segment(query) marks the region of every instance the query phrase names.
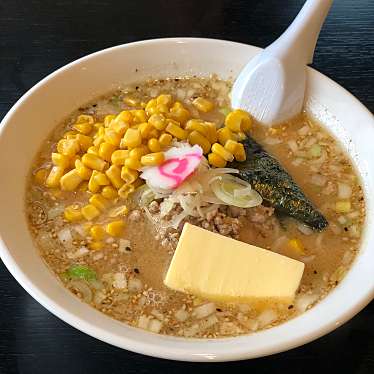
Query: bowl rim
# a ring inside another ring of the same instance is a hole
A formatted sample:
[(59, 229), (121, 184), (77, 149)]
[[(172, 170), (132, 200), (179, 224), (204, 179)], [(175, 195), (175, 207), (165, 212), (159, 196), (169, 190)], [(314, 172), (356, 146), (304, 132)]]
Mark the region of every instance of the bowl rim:
[[(5, 265), (13, 276), (28, 293), (48, 310), (55, 315), (70, 325), (89, 335), (113, 345), (139, 353), (155, 357), (177, 360), (190, 361), (228, 361), (252, 358), (278, 353), (305, 344), (326, 334), (347, 321), (367, 305), (374, 296), (374, 282), (361, 293), (356, 302), (339, 315), (332, 318), (326, 323), (322, 323), (316, 328), (306, 329), (295, 338), (285, 337), (282, 342), (270, 343), (255, 352), (243, 344), (237, 344), (241, 340), (245, 340), (245, 336), (209, 340), (177, 338), (168, 339), (176, 345), (172, 351), (167, 345), (162, 346), (163, 335), (158, 335), (160, 343), (156, 348), (153, 342), (141, 341), (135, 341), (131, 338), (116, 335), (85, 320), (68, 311), (33, 284), (32, 280), (22, 272), (3, 241), (0, 232), (0, 255)], [(84, 56), (61, 67), (45, 77), (21, 96), (4, 117), (0, 124), (0, 137), (2, 134), (8, 121), (31, 95), (56, 76), (88, 60), (103, 54), (113, 52), (119, 49), (163, 43), (196, 43), (229, 44), (239, 47), (250, 47), (260, 51), (260, 48), (241, 43), (219, 39), (203, 38), (175, 37), (177, 38), (162, 38), (145, 40), (113, 46)], [(308, 66), (309, 70), (326, 84), (335, 89), (343, 92), (359, 109), (367, 115), (372, 116), (370, 111), (348, 91), (326, 76)], [(214, 347), (198, 353), (196, 349), (188, 351), (190, 345), (192, 344), (198, 347), (202, 347), (208, 343)], [(264, 332), (274, 331), (278, 327), (274, 327)], [(229, 351), (222, 349), (230, 347)]]

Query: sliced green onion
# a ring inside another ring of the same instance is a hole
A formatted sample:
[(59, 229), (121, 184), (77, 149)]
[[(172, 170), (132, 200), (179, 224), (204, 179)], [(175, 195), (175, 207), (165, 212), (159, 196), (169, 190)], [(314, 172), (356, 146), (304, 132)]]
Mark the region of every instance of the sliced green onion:
[(213, 180), (211, 185), (213, 191), (217, 198), (227, 205), (239, 207), (246, 208), (257, 206), (262, 203), (262, 198), (256, 191), (252, 189), (249, 183), (238, 178), (230, 175), (223, 175), (225, 176), (220, 176)]

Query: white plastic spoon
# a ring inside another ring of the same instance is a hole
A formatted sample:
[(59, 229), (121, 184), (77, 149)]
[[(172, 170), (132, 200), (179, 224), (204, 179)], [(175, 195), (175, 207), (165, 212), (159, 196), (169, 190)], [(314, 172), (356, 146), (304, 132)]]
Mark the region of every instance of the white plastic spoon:
[(306, 80), (306, 65), (312, 63), (315, 46), (323, 23), (332, 4), (333, 0), (307, 0), (299, 13), (287, 30), (273, 43), (253, 58), (244, 68), (234, 83), (231, 95), (232, 108), (240, 108), (249, 112), (256, 120), (269, 126), (289, 119), (301, 112), (304, 100)]

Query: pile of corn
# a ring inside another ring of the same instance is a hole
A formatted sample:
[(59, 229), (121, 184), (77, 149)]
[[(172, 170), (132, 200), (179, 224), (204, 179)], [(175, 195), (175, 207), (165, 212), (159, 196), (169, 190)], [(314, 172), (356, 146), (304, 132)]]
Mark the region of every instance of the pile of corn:
[[(245, 133), (251, 127), (251, 119), (246, 112), (239, 110), (232, 111), (225, 117), (225, 126), (218, 130), (216, 124), (191, 117), (190, 111), (177, 101), (174, 102), (171, 95), (163, 94), (141, 105), (141, 109), (125, 110), (116, 115), (107, 115), (102, 124), (89, 115), (80, 115), (70, 130), (63, 135), (51, 157), (53, 165), (51, 169), (39, 169), (35, 174), (36, 181), (50, 188), (57, 188), (64, 191), (87, 191), (91, 194), (88, 205), (81, 207), (77, 204), (69, 206), (65, 209), (65, 219), (71, 222), (82, 220), (92, 221), (111, 205), (118, 198), (126, 199), (142, 182), (139, 178), (139, 170), (144, 166), (154, 166), (164, 163), (164, 151), (172, 144), (173, 140), (187, 141), (192, 145), (198, 144), (208, 156), (209, 163), (216, 167), (224, 167), (228, 161), (235, 159), (239, 161), (245, 161), (244, 147), (239, 141), (245, 139)], [(200, 96), (191, 103), (201, 112), (206, 113), (213, 109), (214, 103)], [(123, 229), (119, 222), (107, 227), (106, 232), (116, 235)], [(126, 98), (125, 103), (131, 106), (140, 105), (134, 99)]]

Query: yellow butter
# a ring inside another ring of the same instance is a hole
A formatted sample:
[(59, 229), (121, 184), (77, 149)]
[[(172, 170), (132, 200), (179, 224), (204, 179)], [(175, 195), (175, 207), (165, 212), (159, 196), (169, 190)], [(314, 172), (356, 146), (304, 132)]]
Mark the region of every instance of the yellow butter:
[(304, 270), (304, 263), (270, 251), (217, 234), (193, 225), (186, 223), (184, 227), (171, 263), (163, 283), (171, 289), (191, 294), (216, 301), (231, 302), (260, 302), (265, 301), (291, 303), (299, 286)]

